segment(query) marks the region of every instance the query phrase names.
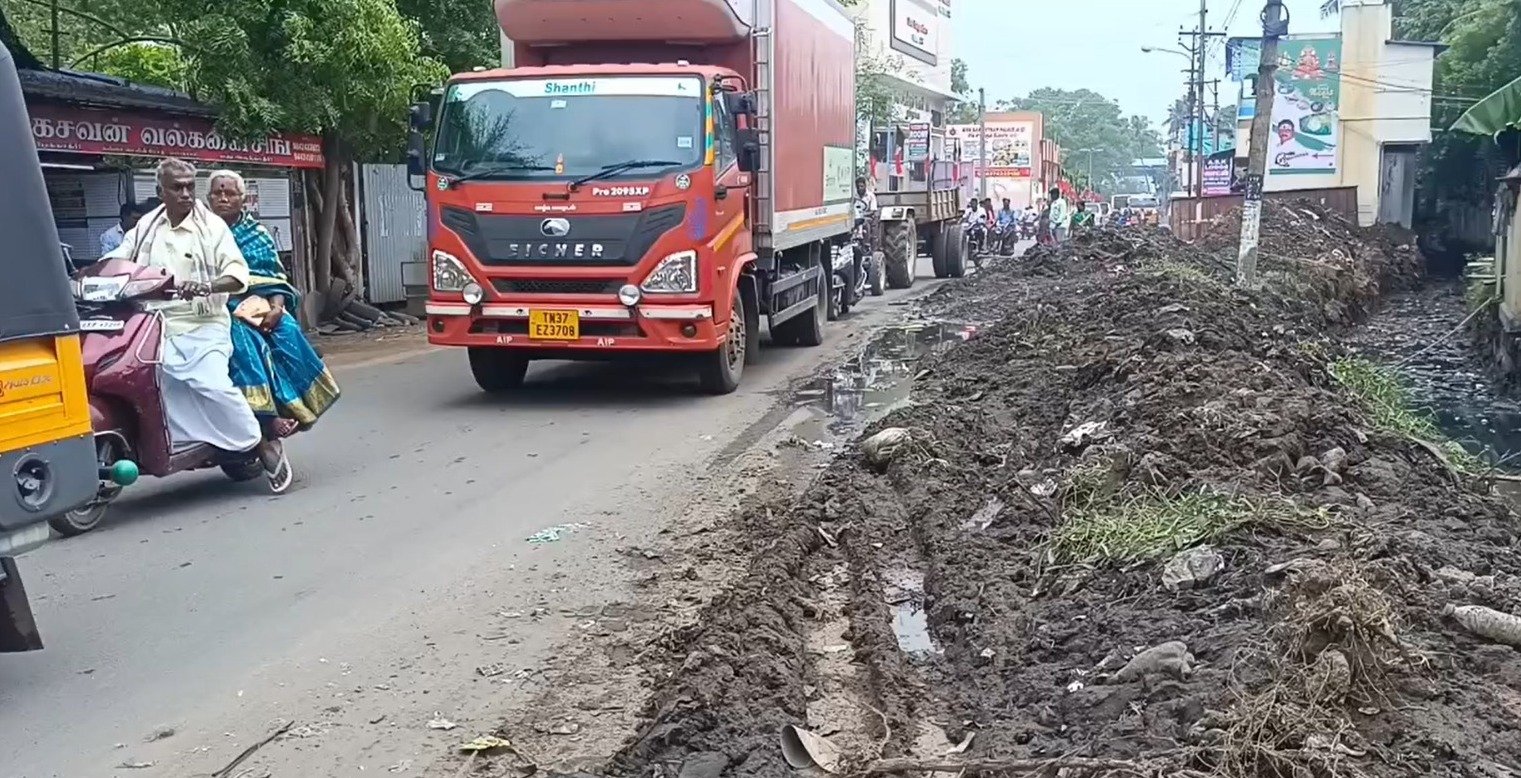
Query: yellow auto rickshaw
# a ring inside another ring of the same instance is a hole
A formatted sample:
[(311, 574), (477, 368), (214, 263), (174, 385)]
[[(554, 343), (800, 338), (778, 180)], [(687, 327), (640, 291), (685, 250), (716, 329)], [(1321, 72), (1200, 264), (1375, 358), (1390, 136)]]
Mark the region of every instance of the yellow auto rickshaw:
[(82, 362), (78, 316), (12, 53), (0, 43), (0, 213), (0, 269), (6, 280), (0, 284), (0, 652), (38, 650), (42, 645), (14, 556), (47, 538), (47, 518), (84, 504), (95, 496), (100, 479)]

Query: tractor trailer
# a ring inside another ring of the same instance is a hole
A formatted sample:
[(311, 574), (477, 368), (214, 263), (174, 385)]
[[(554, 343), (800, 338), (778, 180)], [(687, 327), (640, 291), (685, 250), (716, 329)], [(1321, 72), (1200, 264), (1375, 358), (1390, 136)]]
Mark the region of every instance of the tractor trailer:
[(429, 274), (426, 326), (430, 343), (466, 348), (475, 381), (488, 393), (518, 389), (533, 359), (593, 360), (660, 355), (689, 360), (705, 392), (732, 393), (758, 349), (762, 320), (776, 345), (815, 346), (822, 343), (830, 292), (830, 255), (848, 245), (853, 225), (855, 116), (853, 23), (834, 0), (496, 0), (495, 11), (506, 38), (503, 68), (453, 75), (437, 100), (413, 105), (408, 170), (426, 191)]

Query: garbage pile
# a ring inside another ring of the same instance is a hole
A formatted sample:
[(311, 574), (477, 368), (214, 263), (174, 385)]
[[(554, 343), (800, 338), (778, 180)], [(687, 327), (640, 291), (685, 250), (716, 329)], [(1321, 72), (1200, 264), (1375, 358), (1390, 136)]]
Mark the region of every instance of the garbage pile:
[[(693, 626), (670, 638), (646, 728), (613, 763), (617, 775), (784, 776), (809, 758), (836, 774), (917, 775), (936, 767), (972, 775), (1367, 776), (1509, 775), (1521, 761), (1521, 732), (1513, 724), (1521, 695), (1521, 600), (1521, 522), (1490, 493), (1479, 466), (1404, 407), (1376, 369), (1344, 353), (1335, 335), (1419, 269), (1417, 254), (1396, 236), (1365, 232), (1314, 206), (1269, 207), (1263, 229), (1262, 290), (1233, 287), (1234, 233), (1229, 217), (1192, 247), (1157, 231), (1093, 231), (1065, 246), (997, 265), (931, 298), (946, 315), (988, 321), (974, 338), (925, 362), (908, 406), (888, 414), (796, 502), (752, 508), (749, 573)], [(830, 598), (844, 601), (842, 641), (817, 640)]]

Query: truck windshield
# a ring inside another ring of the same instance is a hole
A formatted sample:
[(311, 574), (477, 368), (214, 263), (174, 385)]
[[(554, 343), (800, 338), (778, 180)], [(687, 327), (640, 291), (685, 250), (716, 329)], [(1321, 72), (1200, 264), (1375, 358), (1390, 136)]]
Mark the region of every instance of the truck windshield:
[[(695, 76), (628, 76), (561, 80), (551, 79), (521, 79), (457, 82), (446, 90), (433, 157), (433, 168), (443, 174), (493, 179), (575, 179), (630, 160), (649, 159), (678, 162), (672, 169), (688, 169), (702, 163), (704, 148), (703, 81)], [(649, 169), (634, 167), (619, 175), (650, 176)]]

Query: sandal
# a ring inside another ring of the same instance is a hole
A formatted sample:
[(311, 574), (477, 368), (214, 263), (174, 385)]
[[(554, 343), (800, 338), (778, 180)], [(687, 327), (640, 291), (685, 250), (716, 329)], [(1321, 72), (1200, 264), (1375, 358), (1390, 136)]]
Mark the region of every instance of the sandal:
[(277, 495), (282, 494), (289, 489), (293, 482), (293, 469), (290, 464), (283, 445), (278, 448), (279, 459), (274, 468), (266, 470), (268, 482), (271, 492)]

